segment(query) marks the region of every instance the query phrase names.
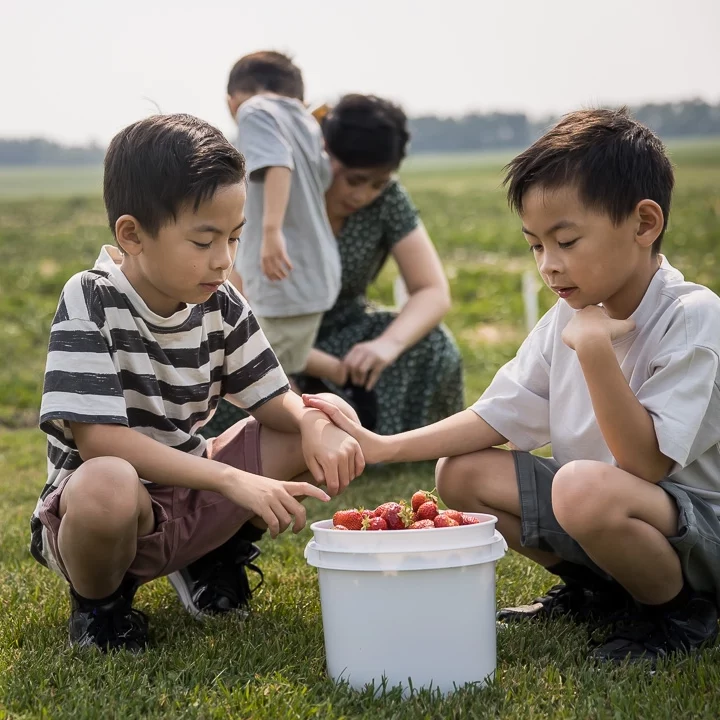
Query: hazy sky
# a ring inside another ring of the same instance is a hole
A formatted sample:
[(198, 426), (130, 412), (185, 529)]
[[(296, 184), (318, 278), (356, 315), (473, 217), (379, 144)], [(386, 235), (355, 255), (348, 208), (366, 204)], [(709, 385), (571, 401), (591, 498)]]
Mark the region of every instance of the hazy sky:
[(66, 142), (107, 141), (121, 127), (160, 108), (164, 112), (188, 112), (207, 119), (231, 134), (233, 126), (225, 105), (226, 76), (237, 57), (259, 49), (277, 49), (291, 53), (304, 72), (308, 101), (326, 101), (348, 91), (372, 92), (398, 100), (410, 114), (431, 113), (455, 115), (468, 111), (523, 110), (535, 116), (601, 103), (660, 101), (700, 96), (715, 103), (720, 98), (720, 0), (421, 0), (222, 0), (0, 0), (0, 136), (45, 136)]

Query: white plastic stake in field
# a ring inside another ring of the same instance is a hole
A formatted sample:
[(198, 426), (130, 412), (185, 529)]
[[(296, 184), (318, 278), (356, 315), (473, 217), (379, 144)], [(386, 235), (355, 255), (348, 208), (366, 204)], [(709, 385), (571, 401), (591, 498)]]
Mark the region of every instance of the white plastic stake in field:
[(538, 292), (540, 288), (540, 284), (535, 270), (527, 270), (523, 272), (522, 281), (522, 295), (523, 299), (526, 329), (528, 333), (533, 329), (539, 319)]

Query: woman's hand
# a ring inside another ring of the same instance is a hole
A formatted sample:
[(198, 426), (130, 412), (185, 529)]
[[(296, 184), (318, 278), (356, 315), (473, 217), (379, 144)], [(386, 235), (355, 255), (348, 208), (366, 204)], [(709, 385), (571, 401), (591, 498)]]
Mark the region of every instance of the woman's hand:
[(359, 343), (352, 347), (343, 360), (344, 365), (353, 384), (372, 390), (384, 369), (391, 365), (402, 353), (406, 349), (398, 342), (381, 336), (371, 341)]

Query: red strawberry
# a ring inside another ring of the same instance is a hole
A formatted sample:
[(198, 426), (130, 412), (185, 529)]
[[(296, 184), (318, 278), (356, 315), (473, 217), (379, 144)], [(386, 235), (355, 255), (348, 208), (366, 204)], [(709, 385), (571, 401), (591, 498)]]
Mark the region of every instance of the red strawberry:
[(420, 520), (413, 523), (408, 529), (414, 529), (412, 530), (421, 529), (428, 529), (435, 528), (435, 524), (434, 524), (433, 520), (427, 519), (423, 519), (425, 520)]
[(438, 508), (436, 504), (432, 501), (428, 501), (419, 506), (416, 512), (417, 512), (417, 520), (433, 520), (438, 514)]
[(346, 531), (349, 529), (343, 525), (334, 525), (333, 529)]
[(454, 510), (446, 510), (445, 513), (446, 516), (456, 521), (460, 525), (464, 525), (463, 519), (463, 515), (460, 511)]
[(333, 523), (335, 526), (339, 525), (343, 525), (349, 530), (361, 530), (363, 517), (357, 509), (352, 509), (348, 510), (342, 510), (335, 513), (333, 517)]
[(480, 523), (480, 519), (476, 517), (467, 514), (463, 514), (462, 517), (463, 523), (461, 524), (465, 525), (478, 524)]
[(372, 531), (383, 531), (388, 529), (387, 523), (385, 519), (381, 517), (374, 517), (370, 518), (363, 518), (363, 530)]
[(437, 498), (433, 492), (423, 491), (421, 490), (414, 493), (411, 499), (411, 505), (414, 512), (417, 512), (419, 507), (426, 502), (431, 501), (437, 504)]
[(434, 518), (434, 524), (436, 528), (448, 527), (452, 527), (459, 526), (458, 522), (450, 517), (447, 516), (447, 513), (441, 513)]
[(376, 517), (375, 511), (373, 510), (364, 509), (360, 509), (360, 512), (363, 518), (367, 517), (368, 518), (372, 518)]
[(402, 510), (402, 506), (396, 502), (387, 502), (377, 507), (375, 511), (375, 517), (384, 517), (388, 511), (392, 511), (399, 514)]

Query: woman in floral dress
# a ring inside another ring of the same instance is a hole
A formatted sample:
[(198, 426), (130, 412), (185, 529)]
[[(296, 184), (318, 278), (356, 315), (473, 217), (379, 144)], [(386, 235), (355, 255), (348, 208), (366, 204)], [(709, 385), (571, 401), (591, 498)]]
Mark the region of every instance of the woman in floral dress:
[[(311, 392), (327, 388), (347, 398), (356, 406), (363, 422), (380, 434), (393, 434), (429, 424), (461, 410), (465, 406), (461, 356), (449, 330), (440, 324), (450, 305), (449, 287), (440, 260), (410, 198), (395, 176), (405, 154), (409, 137), (405, 113), (393, 103), (372, 96), (347, 95), (321, 119), (323, 130), (333, 169), (333, 181), (326, 195), (327, 214), (338, 241), (342, 267), (341, 291), (335, 305), (325, 314), (304, 374), (294, 379), (300, 389)], [(367, 289), (391, 255), (395, 259), (409, 297), (399, 312), (373, 307), (366, 297)], [(225, 402), (205, 430), (212, 435), (231, 424), (237, 411)]]

